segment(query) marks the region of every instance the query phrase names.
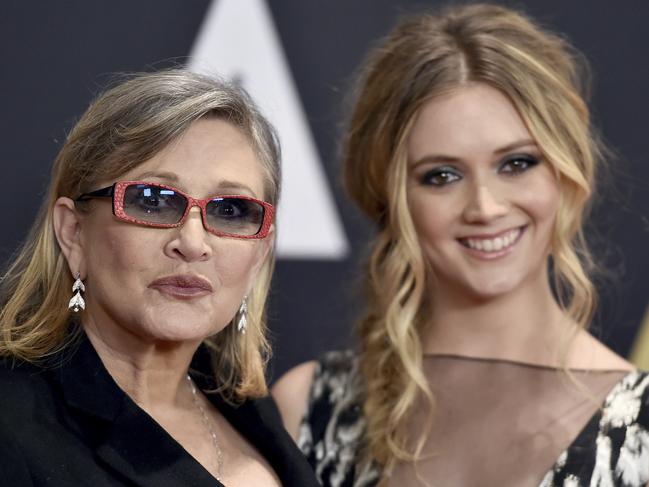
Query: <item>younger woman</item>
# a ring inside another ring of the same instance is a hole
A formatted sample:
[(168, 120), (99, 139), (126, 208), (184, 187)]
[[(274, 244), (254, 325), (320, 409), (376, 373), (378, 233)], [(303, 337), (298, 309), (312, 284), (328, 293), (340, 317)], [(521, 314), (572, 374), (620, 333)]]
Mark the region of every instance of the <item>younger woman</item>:
[(354, 201), (376, 223), (377, 233), (366, 272), (368, 307), (359, 324), (360, 353), (332, 353), (290, 371), (274, 388), (287, 427), (296, 438), (325, 486), (416, 485), (451, 486), (644, 486), (649, 478), (649, 378), (587, 333), (595, 304), (595, 291), (587, 273), (593, 267), (583, 234), (583, 221), (595, 189), (596, 172), (601, 153), (591, 128), (588, 108), (583, 99), (577, 55), (563, 39), (538, 27), (525, 16), (502, 7), (475, 4), (448, 10), (439, 15), (420, 15), (402, 21), (366, 61), (346, 140), (344, 156), (345, 185)]

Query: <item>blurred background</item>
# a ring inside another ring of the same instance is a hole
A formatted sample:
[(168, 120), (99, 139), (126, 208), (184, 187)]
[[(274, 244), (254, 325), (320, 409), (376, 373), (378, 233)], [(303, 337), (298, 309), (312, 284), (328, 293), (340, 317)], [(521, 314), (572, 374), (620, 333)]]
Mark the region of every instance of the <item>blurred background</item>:
[[(270, 375), (276, 377), (293, 365), (315, 357), (325, 350), (354, 346), (354, 320), (362, 308), (362, 293), (358, 291), (359, 272), (373, 228), (346, 200), (340, 184), (338, 145), (356, 71), (368, 49), (387, 33), (399, 16), (449, 3), (396, 0), (155, 0), (67, 1), (7, 0), (0, 3), (0, 92), (3, 113), (0, 119), (1, 169), (0, 196), (0, 261), (5, 264), (26, 236), (46, 188), (50, 166), (68, 132), (93, 97), (117, 74), (186, 64), (195, 69), (234, 78), (248, 90), (279, 129), (284, 151), (284, 188), (279, 217), (279, 258), (269, 305), (270, 329), (275, 351)], [(597, 257), (608, 272), (597, 279), (602, 298), (593, 333), (622, 355), (633, 356), (637, 363), (649, 369), (649, 323), (643, 328), (649, 301), (649, 34), (649, 2), (637, 0), (612, 3), (607, 0), (530, 0), (515, 2), (495, 2), (523, 10), (550, 29), (563, 33), (590, 61), (593, 73), (591, 106), (596, 124), (613, 153), (588, 230)]]

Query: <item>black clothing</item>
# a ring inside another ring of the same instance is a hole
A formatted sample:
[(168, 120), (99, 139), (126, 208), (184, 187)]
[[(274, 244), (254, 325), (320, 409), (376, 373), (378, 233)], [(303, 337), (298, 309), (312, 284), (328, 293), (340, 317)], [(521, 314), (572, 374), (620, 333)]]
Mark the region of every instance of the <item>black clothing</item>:
[[(437, 399), (435, 412), (442, 420), (435, 423), (416, 471), (407, 462), (397, 466), (388, 480), (389, 486), (458, 485), (447, 481), (449, 459), (456, 453), (461, 456), (462, 473), (481, 471), (483, 479), (461, 485), (564, 487), (594, 486), (601, 487), (645, 487), (649, 480), (649, 372), (572, 370), (572, 374), (583, 385), (609, 385), (582, 391), (566, 380), (564, 372), (553, 368), (494, 359), (477, 359), (454, 356), (424, 356), (423, 371)], [(380, 464), (361, 461), (365, 441), (366, 419), (363, 412), (364, 382), (359, 370), (358, 358), (353, 352), (327, 352), (317, 363), (310, 391), (307, 412), (300, 425), (298, 442), (324, 487), (375, 487), (382, 475)], [(575, 433), (547, 464), (538, 465), (538, 458), (551, 437), (564, 429)], [(521, 469), (537, 477), (524, 482), (512, 479), (512, 469), (499, 468), (504, 462), (499, 458), (519, 454)], [(559, 421), (548, 423), (527, 416), (525, 412), (544, 410), (536, 407), (540, 401), (554, 409)], [(516, 450), (503, 451), (501, 439), (526, 437), (512, 444)], [(421, 430), (420, 412), (413, 412), (411, 425), (416, 433)], [(485, 418), (497, 418), (500, 410), (506, 411), (501, 420), (485, 426)], [(450, 443), (455, 433), (463, 442), (458, 449)], [(524, 428), (537, 422), (540, 429), (536, 435)], [(468, 389), (477, 393), (468, 395), (462, 384), (468, 380), (473, 381)], [(493, 430), (493, 434), (472, 435), (478, 425), (481, 431)], [(511, 388), (508, 395), (500, 386), (501, 382)], [(479, 411), (469, 418), (463, 411), (473, 410)], [(521, 404), (515, 401), (518, 396), (529, 398)], [(595, 410), (584, 417), (584, 411), (591, 408)], [(595, 395), (603, 398), (600, 403), (595, 402)], [(424, 483), (416, 474), (421, 475), (429, 484)], [(489, 397), (494, 394), (503, 394), (498, 398)], [(452, 408), (446, 408), (451, 397)], [(484, 453), (490, 447), (491, 457)], [(485, 458), (494, 462), (479, 462)]]
[[(0, 485), (16, 487), (127, 486), (157, 487), (174, 486), (222, 486), (156, 422), (121, 390), (109, 374), (89, 340), (84, 336), (78, 344), (58, 354), (44, 367), (4, 360), (0, 366)], [(283, 486), (305, 487), (318, 485), (309, 466), (283, 427), (275, 404), (270, 397), (247, 401), (237, 407), (229, 404), (216, 394), (206, 394), (208, 398), (223, 415), (265, 458), (275, 471)], [(206, 350), (199, 349), (191, 366), (204, 371), (191, 374), (201, 390), (208, 386), (209, 369), (204, 368), (209, 361)]]

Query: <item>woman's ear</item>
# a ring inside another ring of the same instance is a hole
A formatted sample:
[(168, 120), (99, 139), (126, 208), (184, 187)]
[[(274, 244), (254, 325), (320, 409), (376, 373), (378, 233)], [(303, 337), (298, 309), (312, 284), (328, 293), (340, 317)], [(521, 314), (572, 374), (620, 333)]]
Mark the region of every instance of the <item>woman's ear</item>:
[(74, 201), (66, 197), (59, 197), (55, 203), (52, 214), (54, 230), (58, 243), (68, 263), (71, 274), (76, 278), (78, 273), (84, 280), (86, 272), (83, 251), (81, 225), (81, 219), (79, 213), (75, 207)]

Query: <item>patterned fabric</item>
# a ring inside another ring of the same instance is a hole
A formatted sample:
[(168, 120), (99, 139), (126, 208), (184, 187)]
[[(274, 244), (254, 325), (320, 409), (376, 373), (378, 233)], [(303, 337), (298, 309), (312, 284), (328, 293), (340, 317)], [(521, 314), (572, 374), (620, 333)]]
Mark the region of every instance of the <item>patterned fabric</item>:
[(318, 362), (311, 388), (307, 413), (300, 426), (298, 441), (299, 446), (316, 472), (316, 477), (322, 482), (324, 487), (369, 487), (376, 484), (380, 475), (380, 471), (375, 464), (363, 468), (359, 461), (366, 424), (362, 413), (362, 383), (357, 369), (358, 363), (351, 352), (329, 352)]
[[(608, 394), (602, 406), (570, 445), (560, 456), (552, 468), (544, 477), (539, 487), (644, 487), (649, 481), (649, 373), (634, 371), (625, 376)], [(376, 485), (381, 474), (379, 465), (362, 466), (359, 461), (366, 424), (362, 412), (363, 387), (358, 370), (358, 363), (352, 352), (329, 352), (319, 360), (311, 388), (307, 413), (300, 426), (298, 443), (324, 487), (368, 487)]]

